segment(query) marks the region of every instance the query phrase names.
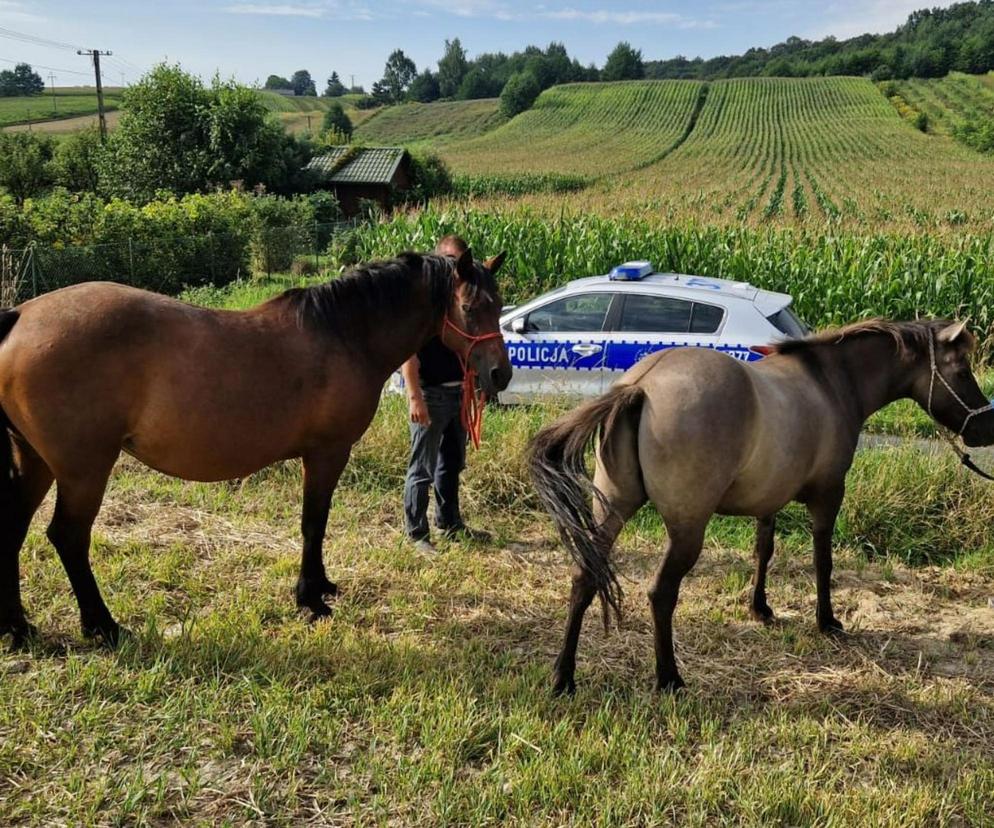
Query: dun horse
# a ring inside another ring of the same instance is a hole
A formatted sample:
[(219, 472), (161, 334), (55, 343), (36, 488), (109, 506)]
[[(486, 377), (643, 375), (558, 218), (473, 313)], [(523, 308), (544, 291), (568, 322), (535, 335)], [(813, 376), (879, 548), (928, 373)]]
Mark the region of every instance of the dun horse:
[[(818, 624), (824, 633), (842, 630), (831, 602), (832, 534), (862, 424), (872, 413), (896, 399), (910, 397), (970, 446), (994, 443), (994, 417), (970, 370), (970, 355), (976, 342), (962, 323), (874, 321), (775, 345), (771, 357), (749, 365), (708, 350), (678, 349), (651, 356), (628, 371), (608, 393), (566, 415), (537, 434), (530, 449), (530, 464), (536, 486), (576, 564), (564, 644), (555, 666), (554, 691), (574, 692), (575, 656), (583, 615), (595, 595), (619, 613), (620, 588), (611, 561), (611, 549), (622, 527), (648, 499), (656, 506), (668, 531), (668, 543), (649, 596), (654, 621), (657, 690), (673, 690), (683, 686), (673, 651), (672, 618), (681, 581), (700, 555), (706, 526), (713, 513), (759, 517), (751, 614), (761, 622), (773, 619), (765, 591), (767, 567), (773, 552), (775, 513), (793, 499), (806, 505), (812, 517)], [(597, 460), (592, 482), (583, 455), (591, 442), (596, 442)]]
[(89, 564), (90, 533), (112, 469), (122, 449), (157, 471), (190, 480), (215, 481), (245, 476), (279, 460), (302, 457), (304, 470), (302, 562), (296, 588), (296, 602), (317, 617), (330, 613), (323, 597), (337, 594), (323, 567), (322, 546), (331, 497), (352, 448), (373, 419), (384, 383), (403, 361), (436, 334), (477, 374), (481, 391), (490, 396), (506, 387), (512, 373), (499, 331), (500, 297), (493, 277), (503, 256), (478, 265), (468, 252), (458, 259), (409, 253), (391, 261), (371, 264), (324, 285), (291, 290), (251, 310), (240, 312), (208, 310), (155, 294), (109, 283), (88, 283), (50, 293), (0, 314), (0, 635), (11, 633), (17, 645), (32, 631), (21, 604), (18, 559), (30, 520), (54, 480), (58, 491), (48, 535), (62, 561), (79, 604), (83, 633), (115, 643), (120, 631), (100, 595)]

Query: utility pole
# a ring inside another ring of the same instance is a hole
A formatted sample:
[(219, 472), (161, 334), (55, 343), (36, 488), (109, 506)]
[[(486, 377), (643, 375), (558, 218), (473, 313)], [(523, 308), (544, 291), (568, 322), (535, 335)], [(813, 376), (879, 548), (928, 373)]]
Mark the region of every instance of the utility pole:
[(350, 89), (350, 93), (355, 87), (355, 82), (354, 78), (355, 78), (354, 74), (350, 74), (351, 84)]
[(99, 60), (101, 56), (111, 56), (113, 52), (107, 51), (102, 51), (95, 49), (89, 50), (77, 50), (78, 55), (92, 56), (95, 72), (98, 107), (98, 113), (101, 141), (105, 141), (107, 131), (101, 77), (100, 64)]
[(121, 71), (122, 72), (119, 72), (121, 80), (121, 86), (123, 89), (126, 85), (125, 80), (125, 72)]
[(53, 113), (57, 116), (57, 98), (55, 90), (55, 78), (54, 73), (50, 72), (48, 76), (50, 81), (50, 85), (52, 93), (53, 107)]

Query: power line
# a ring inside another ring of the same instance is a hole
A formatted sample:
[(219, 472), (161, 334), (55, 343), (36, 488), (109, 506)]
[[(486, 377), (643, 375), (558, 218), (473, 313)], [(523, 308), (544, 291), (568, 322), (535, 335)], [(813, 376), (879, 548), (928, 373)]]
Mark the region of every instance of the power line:
[(76, 75), (89, 76), (90, 73), (47, 66), (39, 64), (31, 63), (27, 61), (17, 61), (4, 58), (0, 58), (1, 61), (15, 65), (26, 63), (33, 68), (39, 68), (55, 72), (72, 74)]
[(72, 51), (76, 51), (78, 47), (68, 43), (46, 39), (33, 35), (17, 32), (0, 26), (0, 37), (16, 40), (27, 43)]

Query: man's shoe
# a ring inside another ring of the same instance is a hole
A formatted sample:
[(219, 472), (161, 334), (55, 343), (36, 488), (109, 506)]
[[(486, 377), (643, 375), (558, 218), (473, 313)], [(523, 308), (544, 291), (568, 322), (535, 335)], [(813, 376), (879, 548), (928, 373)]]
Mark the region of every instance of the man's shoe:
[(414, 547), (416, 551), (422, 554), (431, 555), (437, 554), (437, 549), (428, 538), (422, 538), (420, 539), (413, 539)]
[(442, 533), (447, 539), (455, 541), (469, 540), (474, 542), (487, 543), (492, 541), (492, 533), (482, 530), (472, 529), (463, 525), (462, 526), (441, 529)]

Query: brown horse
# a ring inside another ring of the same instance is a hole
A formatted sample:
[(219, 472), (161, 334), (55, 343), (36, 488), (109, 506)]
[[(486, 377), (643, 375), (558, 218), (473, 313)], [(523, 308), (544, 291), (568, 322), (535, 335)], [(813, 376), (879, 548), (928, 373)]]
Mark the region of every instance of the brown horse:
[(63, 563), (79, 604), (83, 633), (115, 643), (120, 631), (101, 597), (89, 564), (90, 533), (112, 469), (122, 450), (163, 473), (190, 480), (211, 481), (242, 477), (282, 459), (302, 457), (304, 470), (302, 563), (296, 587), (296, 602), (317, 617), (331, 612), (322, 597), (338, 593), (323, 569), (322, 546), (332, 494), (353, 446), (371, 423), (386, 379), (435, 334), (476, 371), (481, 391), (490, 396), (507, 386), (512, 372), (499, 330), (501, 301), (494, 278), (504, 254), (479, 265), (468, 252), (458, 259), (407, 253), (392, 261), (371, 264), (321, 286), (292, 289), (248, 312), (214, 311), (112, 283), (88, 283), (47, 294), (0, 314), (0, 546), (0, 634), (11, 633), (17, 645), (32, 631), (21, 606), (18, 557), (32, 516), (55, 479), (58, 493), (48, 535)]
[[(668, 544), (649, 596), (654, 620), (657, 690), (672, 690), (683, 686), (674, 655), (671, 626), (680, 583), (699, 557), (707, 524), (713, 514), (759, 517), (752, 613), (761, 622), (773, 619), (765, 594), (766, 569), (773, 552), (774, 515), (792, 499), (805, 504), (812, 516), (818, 624), (823, 632), (842, 631), (831, 604), (831, 539), (861, 427), (870, 414), (898, 398), (914, 398), (938, 423), (957, 432), (969, 446), (994, 443), (994, 414), (969, 369), (975, 340), (962, 323), (924, 322), (894, 323), (874, 321), (775, 345), (771, 357), (749, 365), (712, 351), (689, 348), (663, 352), (639, 362), (607, 393), (561, 418), (534, 437), (529, 462), (537, 488), (576, 564), (564, 645), (555, 666), (554, 692), (573, 692), (576, 650), (583, 616), (596, 593), (607, 607), (619, 611), (620, 590), (609, 555), (623, 526), (647, 500), (653, 501), (668, 531)], [(597, 442), (596, 471), (591, 482), (583, 457), (590, 442)]]

